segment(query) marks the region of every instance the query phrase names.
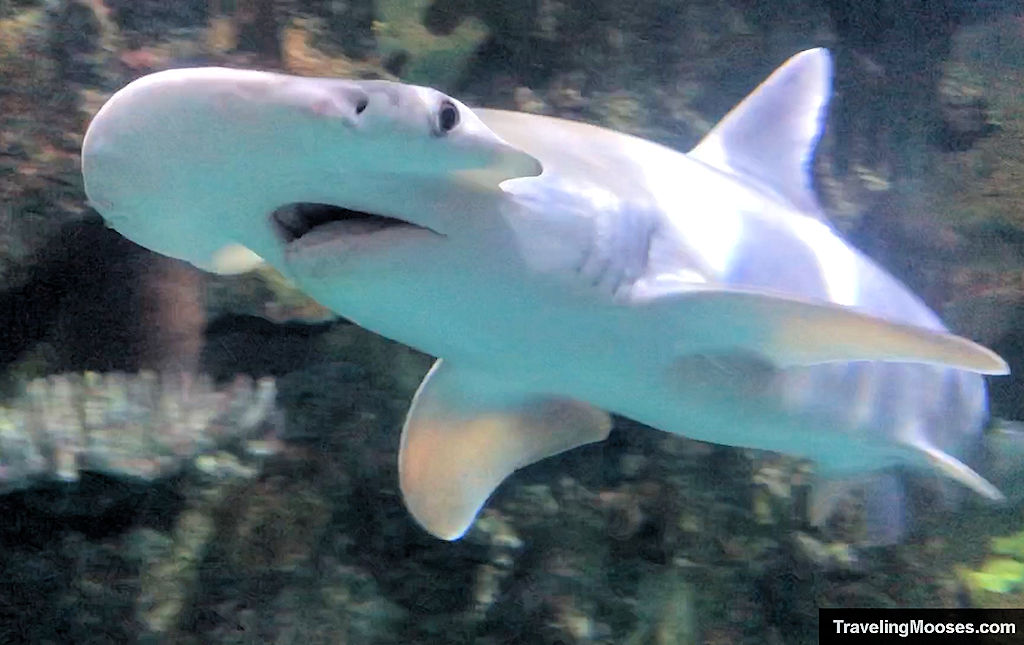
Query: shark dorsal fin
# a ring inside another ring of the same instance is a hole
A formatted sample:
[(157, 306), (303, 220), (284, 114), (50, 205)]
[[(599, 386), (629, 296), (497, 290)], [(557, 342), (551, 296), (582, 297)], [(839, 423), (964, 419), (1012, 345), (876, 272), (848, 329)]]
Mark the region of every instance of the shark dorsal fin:
[(746, 178), (782, 197), (806, 214), (824, 219), (812, 186), (810, 166), (815, 146), (820, 136), (830, 89), (831, 69), (830, 57), (826, 49), (812, 49), (794, 55), (724, 117), (688, 155), (720, 170)]

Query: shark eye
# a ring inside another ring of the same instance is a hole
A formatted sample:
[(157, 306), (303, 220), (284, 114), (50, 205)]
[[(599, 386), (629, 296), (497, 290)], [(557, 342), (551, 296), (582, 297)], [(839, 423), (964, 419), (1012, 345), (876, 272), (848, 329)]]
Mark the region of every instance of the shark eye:
[(452, 101), (446, 99), (441, 102), (438, 112), (437, 119), (437, 132), (439, 136), (447, 134), (457, 126), (460, 120), (459, 110)]

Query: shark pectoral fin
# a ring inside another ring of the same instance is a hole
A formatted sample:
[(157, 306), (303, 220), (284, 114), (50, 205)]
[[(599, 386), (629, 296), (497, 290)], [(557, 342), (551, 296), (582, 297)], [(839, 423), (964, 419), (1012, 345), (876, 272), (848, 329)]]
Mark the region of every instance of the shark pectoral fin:
[(405, 503), (413, 517), (430, 533), (442, 539), (455, 540), (463, 535), (493, 490), (516, 469), (574, 447), (606, 438), (611, 428), (611, 419), (607, 413), (586, 404), (566, 399), (525, 396), (503, 388), (491, 379), (472, 372), (464, 372), (438, 359), (417, 391), (403, 429), (399, 457), (399, 480)]
[[(1005, 361), (992, 351), (962, 337), (923, 328), (899, 324), (829, 303), (816, 303), (760, 291), (696, 287), (670, 295), (656, 295), (646, 306), (667, 308), (674, 313), (665, 317), (677, 328), (671, 332), (683, 339), (676, 345), (681, 353), (690, 354), (726, 348), (738, 348), (760, 354), (780, 367), (863, 360), (936, 364), (984, 374), (1008, 374), (1009, 368)], [(645, 300), (641, 293), (636, 302)]]
[(1004, 501), (1005, 497), (997, 488), (972, 469), (952, 456), (936, 448), (929, 446), (917, 446), (924, 454), (932, 466), (940, 473), (956, 481), (986, 498), (995, 501)]
[(771, 355), (782, 357), (784, 361), (797, 364), (851, 360), (873, 360), (899, 362), (918, 362), (949, 366), (983, 374), (1008, 374), (1009, 368), (1005, 361), (994, 352), (963, 337), (918, 327), (894, 323), (844, 308), (793, 301), (777, 307), (772, 334), (767, 344)]

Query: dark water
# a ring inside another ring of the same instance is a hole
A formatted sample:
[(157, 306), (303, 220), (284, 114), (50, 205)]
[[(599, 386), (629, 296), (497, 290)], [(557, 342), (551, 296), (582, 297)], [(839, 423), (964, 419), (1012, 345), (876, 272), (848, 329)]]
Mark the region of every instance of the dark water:
[(840, 2), (836, 0), (551, 1), (423, 0), (156, 2), (148, 0), (0, 0), (0, 392), (0, 642), (686, 643), (815, 642), (818, 607), (1024, 606), (1024, 554), (1014, 440), (998, 444), (998, 480), (1011, 499), (999, 507), (928, 476), (907, 478), (907, 533), (897, 545), (869, 546), (862, 540), (867, 500), (854, 490), (823, 527), (806, 519), (813, 465), (788, 457), (690, 441), (618, 417), (609, 438), (527, 467), (502, 485), (464, 539), (449, 543), (431, 537), (410, 518), (398, 487), (397, 451), (408, 402), (433, 359), (375, 335), (317, 305), (268, 268), (237, 276), (212, 275), (139, 247), (109, 228), (85, 199), (80, 163), (83, 132), (112, 92), (144, 74), (170, 68), (212, 65), (364, 79), (385, 78), (436, 87), (469, 104), (533, 112), (594, 123), (688, 151), (733, 105), (790, 55), (811, 47), (829, 47), (835, 64), (834, 95), (813, 169), (815, 188), (831, 221), (845, 237), (908, 285), (957, 332), (999, 351), (1015, 375), (989, 378), (990, 406), (998, 425), (1024, 417), (1024, 255), (1024, 99), (1024, 9), (1016, 2)]

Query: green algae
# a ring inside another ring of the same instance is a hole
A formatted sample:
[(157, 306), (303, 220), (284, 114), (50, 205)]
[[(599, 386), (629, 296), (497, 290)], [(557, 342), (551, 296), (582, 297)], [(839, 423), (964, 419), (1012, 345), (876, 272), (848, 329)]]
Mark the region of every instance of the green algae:
[(1024, 530), (1010, 536), (992, 538), (991, 545), (991, 551), (996, 554), (1001, 555), (1010, 556), (1019, 560), (1024, 560)]
[(470, 17), (463, 19), (451, 33), (446, 35), (434, 35), (422, 24), (421, 17), (430, 4), (424, 0), (379, 0), (377, 6), (381, 19), (374, 22), (373, 29), (381, 52), (385, 59), (397, 55), (407, 55), (408, 60), (399, 73), (403, 81), (418, 84), (425, 84), (444, 89), (452, 87), (464, 70), (467, 62), (488, 34), (487, 28), (477, 19)]
[(1024, 563), (1010, 558), (989, 558), (979, 571), (967, 571), (964, 575), (969, 587), (974, 591), (981, 590), (996, 593), (1009, 593), (1024, 587)]
[(976, 604), (984, 606), (1000, 605), (1007, 600), (1016, 603), (1024, 589), (1024, 530), (1011, 535), (993, 537), (990, 542), (990, 554), (978, 569), (960, 568), (959, 573)]

